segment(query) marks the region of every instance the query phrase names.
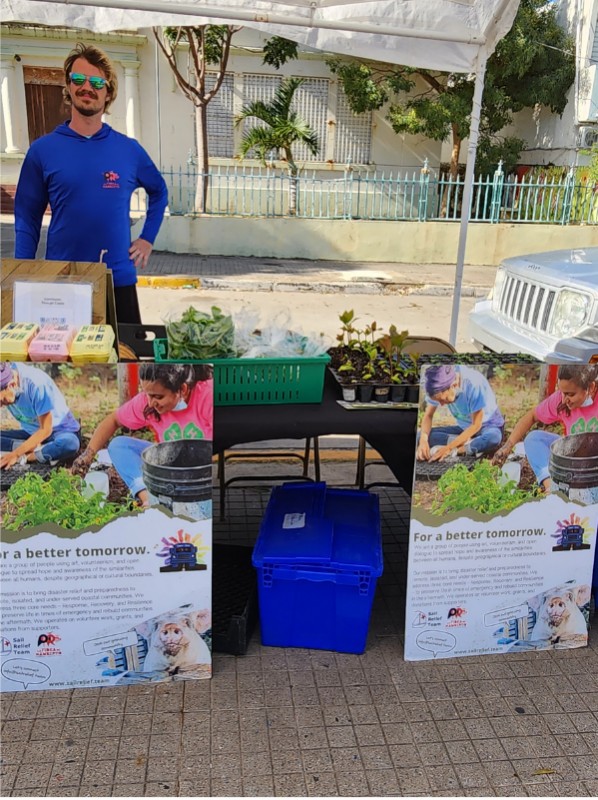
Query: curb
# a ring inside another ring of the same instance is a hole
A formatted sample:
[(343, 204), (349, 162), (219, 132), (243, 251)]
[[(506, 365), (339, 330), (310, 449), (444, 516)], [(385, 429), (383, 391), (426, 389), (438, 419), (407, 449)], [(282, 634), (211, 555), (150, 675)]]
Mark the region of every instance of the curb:
[(171, 288), (175, 289), (182, 288), (201, 288), (202, 283), (201, 279), (193, 276), (150, 276), (144, 275), (138, 277), (137, 285), (140, 287)]
[[(454, 286), (446, 284), (397, 283), (367, 280), (347, 282), (303, 281), (292, 281), (287, 276), (282, 280), (247, 280), (237, 277), (226, 278), (205, 276), (201, 278), (189, 275), (178, 275), (174, 276), (138, 276), (138, 287), (181, 289), (182, 288), (222, 290), (240, 292), (254, 291), (287, 293), (296, 292), (327, 294), (364, 294), (438, 296), (454, 296)], [(461, 288), (461, 297), (469, 297), (482, 298), (487, 296), (490, 287), (470, 287)]]

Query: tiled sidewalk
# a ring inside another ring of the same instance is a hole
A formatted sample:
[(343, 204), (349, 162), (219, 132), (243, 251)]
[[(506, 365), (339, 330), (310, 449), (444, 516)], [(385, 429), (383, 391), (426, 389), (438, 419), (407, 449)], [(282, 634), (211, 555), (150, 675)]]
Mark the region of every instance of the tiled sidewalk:
[[(256, 631), (246, 657), (215, 655), (212, 681), (49, 692), (14, 693), (2, 695), (2, 794), (6, 796), (406, 796), (596, 796), (598, 792), (598, 634), (594, 626), (588, 648), (411, 663), (401, 659), (409, 505), (407, 496), (398, 489), (380, 489), (386, 571), (378, 583), (367, 652), (361, 657), (321, 651), (261, 647)], [(215, 508), (214, 534), (217, 542), (253, 543), (269, 492), (268, 487), (229, 488), (228, 520), (221, 523)]]

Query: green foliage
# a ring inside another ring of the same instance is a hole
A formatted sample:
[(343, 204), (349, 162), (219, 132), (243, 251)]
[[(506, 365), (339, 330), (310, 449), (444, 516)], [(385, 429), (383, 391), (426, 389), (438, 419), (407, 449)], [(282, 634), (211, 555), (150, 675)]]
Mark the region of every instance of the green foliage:
[[(372, 110), (378, 110), (388, 101), (390, 86), (386, 85), (387, 81), (379, 75), (374, 67), (360, 61), (347, 62), (338, 57), (330, 57), (326, 62), (331, 71), (339, 76), (350, 107), (357, 114)], [(402, 78), (398, 72), (395, 77)], [(388, 78), (389, 82), (392, 76)]]
[(263, 53), (263, 63), (278, 69), (282, 66), (289, 60), (294, 59), (298, 57), (298, 47), (297, 43), (277, 36), (273, 36), (265, 43)]
[(498, 167), (499, 161), (503, 162), (502, 168), (505, 175), (512, 174), (518, 162), (520, 154), (525, 144), (525, 140), (515, 137), (494, 137), (485, 132), (480, 135), (476, 163), (476, 173), (480, 175), (492, 175)]
[(588, 182), (592, 185), (598, 183), (598, 143), (596, 143), (588, 150), (582, 151), (583, 155), (590, 155), (590, 164), (586, 169)]
[(205, 25), (198, 26), (167, 27), (163, 29), (164, 37), (175, 50), (181, 42), (189, 44), (201, 51), (207, 64), (218, 64), (222, 57), (230, 26), (222, 25)]
[(252, 151), (265, 163), (269, 153), (282, 151), (291, 175), (296, 175), (298, 171), (292, 152), (293, 145), (300, 142), (306, 145), (313, 155), (317, 155), (319, 148), (318, 138), (314, 130), (292, 110), (292, 103), (296, 91), (305, 81), (300, 78), (289, 78), (282, 81), (273, 99), (268, 103), (257, 101), (245, 106), (236, 119), (235, 124), (240, 124), (244, 119), (254, 118), (263, 123), (244, 131), (239, 153), (244, 157)]
[(81, 368), (76, 366), (71, 363), (66, 362), (58, 364), (58, 370), (61, 376), (67, 380), (72, 381), (76, 380), (80, 378), (82, 374)]
[[(575, 56), (573, 39), (557, 24), (555, 4), (548, 6), (544, 0), (522, 0), (512, 28), (500, 42), (487, 63), (478, 148), (479, 171), (492, 172), (501, 158), (510, 169), (516, 163), (524, 142), (513, 137), (501, 138), (496, 135), (512, 121), (513, 114), (525, 108), (546, 107), (561, 115), (567, 103), (567, 93), (575, 77)], [(328, 66), (338, 76), (353, 113), (378, 110), (390, 99), (387, 117), (396, 133), (421, 134), (440, 142), (452, 134), (456, 150), (469, 132), (473, 91), (473, 76), (419, 69), (382, 63), (334, 58), (327, 59)], [(416, 75), (426, 87), (417, 93), (403, 96), (414, 88)], [(451, 170), (456, 171), (456, 161)]]
[(447, 470), (438, 482), (438, 486), (440, 498), (433, 501), (431, 511), (438, 515), (465, 510), (471, 510), (490, 515), (503, 511), (510, 511), (530, 499), (534, 494), (517, 488), (517, 484), (511, 480), (499, 484), (501, 473), (500, 467), (493, 466), (489, 460), (485, 459), (476, 463), (475, 467), (470, 471), (464, 464), (459, 464)]
[(85, 485), (81, 478), (71, 474), (65, 469), (57, 469), (47, 480), (43, 480), (39, 474), (30, 473), (18, 479), (7, 491), (6, 497), (7, 501), (5, 526), (7, 530), (19, 530), (28, 527), (52, 523), (71, 530), (78, 530), (91, 526), (102, 525), (132, 509), (132, 504), (122, 505), (107, 502), (102, 494), (97, 492), (88, 498), (82, 496), (81, 492)]
[(234, 342), (234, 324), (231, 316), (223, 313), (220, 308), (212, 305), (211, 314), (189, 307), (180, 318), (167, 323), (166, 328), (168, 344), (168, 355), (171, 360), (182, 359), (199, 359), (222, 358), (230, 357), (235, 355)]

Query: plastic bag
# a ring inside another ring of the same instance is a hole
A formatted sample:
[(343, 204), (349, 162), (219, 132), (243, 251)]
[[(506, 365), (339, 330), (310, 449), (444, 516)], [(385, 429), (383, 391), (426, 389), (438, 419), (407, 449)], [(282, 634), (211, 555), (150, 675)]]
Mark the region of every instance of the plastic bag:
[(268, 320), (267, 324), (261, 324), (259, 312), (245, 307), (234, 315), (235, 345), (240, 357), (253, 358), (318, 357), (327, 352), (333, 342), (321, 333), (306, 334), (299, 330), (292, 329), (290, 315), (286, 309), (278, 312), (272, 320)]

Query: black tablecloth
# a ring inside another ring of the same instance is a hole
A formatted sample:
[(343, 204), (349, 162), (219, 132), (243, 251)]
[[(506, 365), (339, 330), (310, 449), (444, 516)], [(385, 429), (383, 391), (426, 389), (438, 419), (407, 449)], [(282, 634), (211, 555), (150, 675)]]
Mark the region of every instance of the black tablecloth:
[(276, 439), (297, 439), (328, 434), (360, 434), (383, 458), (405, 491), (411, 493), (413, 475), (417, 411), (413, 410), (384, 409), (366, 410), (347, 410), (336, 402), (340, 397), (340, 391), (332, 375), (327, 369), (322, 404), (254, 405), (216, 407), (214, 414), (214, 452), (220, 452), (237, 444)]

